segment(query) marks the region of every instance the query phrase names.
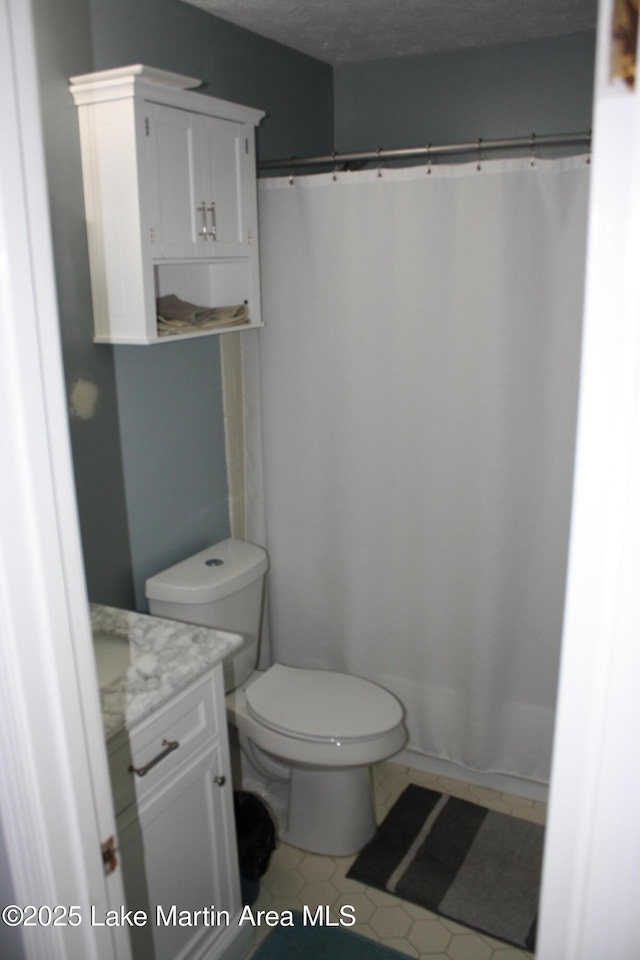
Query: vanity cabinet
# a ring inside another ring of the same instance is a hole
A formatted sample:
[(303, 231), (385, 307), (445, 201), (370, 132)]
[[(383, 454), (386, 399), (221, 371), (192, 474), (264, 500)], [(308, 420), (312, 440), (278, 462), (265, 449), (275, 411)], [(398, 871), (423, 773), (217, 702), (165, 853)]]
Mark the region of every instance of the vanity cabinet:
[[(71, 78), (71, 91), (78, 109), (96, 342), (144, 344), (168, 343), (176, 339), (261, 326), (256, 184), (255, 129), (264, 113), (194, 92), (200, 81), (139, 65)], [(156, 299), (169, 294), (201, 307), (212, 308), (248, 304), (249, 320), (240, 327), (215, 327), (162, 336), (158, 333)]]
[(236, 845), (222, 669), (220, 664), (168, 704), (128, 732), (120, 731), (109, 742), (109, 757), (117, 819), (118, 853), (122, 867), (128, 910), (143, 910), (149, 922), (130, 928), (134, 960), (235, 960), (244, 954), (252, 942), (251, 924), (237, 924), (242, 909)]

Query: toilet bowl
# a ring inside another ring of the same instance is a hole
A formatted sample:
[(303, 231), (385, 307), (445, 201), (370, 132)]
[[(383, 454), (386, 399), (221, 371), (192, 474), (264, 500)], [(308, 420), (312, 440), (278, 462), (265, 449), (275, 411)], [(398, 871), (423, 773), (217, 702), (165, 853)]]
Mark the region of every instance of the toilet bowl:
[[(263, 673), (254, 673), (245, 686), (227, 696), (228, 714), (239, 733), (250, 764), (269, 778), (289, 783), (288, 807), (280, 832), (281, 839), (304, 849), (335, 856), (349, 855), (361, 849), (375, 833), (376, 825), (370, 778), (370, 765), (396, 753), (404, 746), (406, 739), (402, 709), (397, 699), (381, 687), (368, 681), (343, 674), (275, 665)], [(271, 763), (265, 764), (265, 755), (285, 765), (280, 771)]]
[(263, 672), (255, 670), (257, 664), (264, 577), (267, 569), (266, 553), (262, 548), (240, 541), (226, 540), (147, 580), (146, 589), (151, 614), (235, 631), (245, 635), (246, 645), (224, 665), (228, 721), (237, 732), (244, 783), (236, 786), (258, 790), (277, 815), (280, 838), (305, 850), (339, 857), (357, 853), (376, 831), (370, 765), (396, 754), (407, 742), (402, 706), (393, 694), (371, 681), (340, 673), (275, 664)]

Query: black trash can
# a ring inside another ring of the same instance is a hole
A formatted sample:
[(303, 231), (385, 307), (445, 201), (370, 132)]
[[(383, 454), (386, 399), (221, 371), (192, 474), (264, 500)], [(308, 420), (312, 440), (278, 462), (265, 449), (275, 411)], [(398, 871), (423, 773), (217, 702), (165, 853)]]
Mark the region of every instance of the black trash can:
[(276, 832), (273, 820), (264, 802), (256, 794), (237, 790), (234, 794), (234, 805), (242, 897), (244, 905), (252, 905), (258, 897), (261, 877), (267, 871), (271, 855), (276, 845)]

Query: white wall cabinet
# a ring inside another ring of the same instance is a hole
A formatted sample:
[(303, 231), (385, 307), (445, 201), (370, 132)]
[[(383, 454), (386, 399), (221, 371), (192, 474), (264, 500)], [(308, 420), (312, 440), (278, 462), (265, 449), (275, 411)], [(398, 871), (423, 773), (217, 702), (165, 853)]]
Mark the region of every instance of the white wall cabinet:
[[(237, 923), (242, 909), (237, 857), (222, 670), (220, 666), (128, 733), (122, 731), (108, 743), (117, 819), (118, 843), (128, 910), (143, 910), (149, 922), (131, 929), (134, 960), (236, 960), (249, 948), (253, 934), (250, 924)], [(163, 757), (142, 776), (131, 771), (132, 766), (143, 769), (164, 753)], [(166, 743), (180, 745), (167, 751)]]
[(158, 335), (156, 298), (173, 293), (181, 299), (205, 307), (226, 307), (247, 302), (250, 321), (239, 329), (261, 325), (254, 130), (264, 113), (192, 91), (199, 81), (142, 66), (135, 66), (72, 78), (71, 89), (79, 114), (96, 343), (167, 343), (179, 337), (208, 335), (230, 329), (196, 330), (164, 337)]

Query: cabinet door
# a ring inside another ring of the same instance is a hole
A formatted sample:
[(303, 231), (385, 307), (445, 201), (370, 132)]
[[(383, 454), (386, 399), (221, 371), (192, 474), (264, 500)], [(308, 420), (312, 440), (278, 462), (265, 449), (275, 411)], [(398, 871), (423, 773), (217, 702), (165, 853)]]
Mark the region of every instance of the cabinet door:
[(150, 238), (153, 259), (178, 259), (205, 256), (212, 244), (208, 243), (205, 206), (209, 184), (202, 182), (200, 134), (197, 117), (187, 111), (158, 105), (149, 105), (148, 129), (149, 171), (151, 182)]
[(244, 127), (238, 123), (156, 105), (149, 112), (149, 169), (152, 182), (151, 242), (153, 259), (202, 259), (246, 255), (245, 229), (242, 206), (242, 180), (243, 168), (241, 151), (244, 147)]
[(211, 247), (206, 256), (219, 257), (246, 255), (246, 229), (244, 224), (242, 183), (243, 173), (242, 152), (245, 148), (244, 127), (236, 122), (219, 119), (200, 117), (204, 154), (204, 175), (209, 178), (206, 206), (206, 211)]
[(210, 953), (211, 945), (220, 941), (221, 948), (243, 930), (236, 923), (241, 908), (231, 787), (228, 779), (221, 783), (220, 778), (229, 776), (229, 770), (222, 769), (225, 753), (218, 742), (198, 754), (150, 797), (147, 802), (125, 812), (118, 822), (119, 849), (123, 867), (128, 910), (145, 910), (149, 923), (132, 931), (132, 943), (136, 960), (185, 960)]

